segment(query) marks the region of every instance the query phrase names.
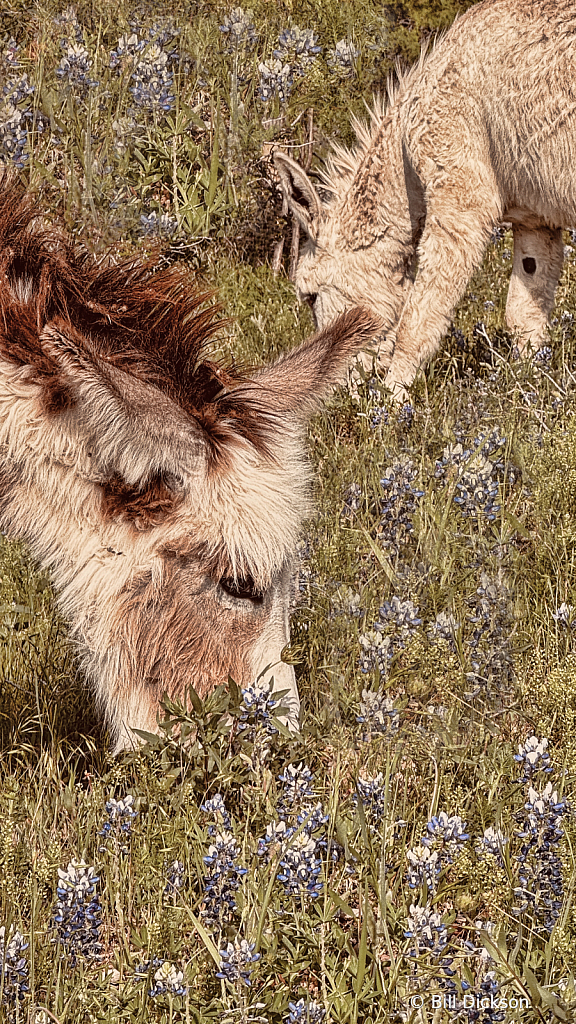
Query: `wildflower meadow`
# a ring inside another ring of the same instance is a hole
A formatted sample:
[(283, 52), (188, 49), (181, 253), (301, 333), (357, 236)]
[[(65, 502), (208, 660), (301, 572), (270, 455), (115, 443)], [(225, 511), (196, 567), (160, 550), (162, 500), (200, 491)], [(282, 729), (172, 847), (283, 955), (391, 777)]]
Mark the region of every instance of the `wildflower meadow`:
[[(355, 394), (340, 388), (309, 428), (308, 448), (316, 476), (316, 509), (298, 545), (287, 660), (295, 665), (303, 704), (300, 734), (290, 734), (278, 718), (283, 696), (258, 681), (241, 691), (233, 680), (201, 701), (192, 689), (185, 704), (163, 701), (158, 736), (142, 735), (134, 751), (112, 758), (101, 720), (79, 670), (50, 583), (21, 543), (0, 542), (0, 1018), (12, 1024), (89, 1024), (130, 1021), (236, 1024), (418, 1024), (569, 1021), (576, 1019), (575, 793), (576, 705), (576, 229), (565, 234), (565, 264), (546, 346), (523, 362), (503, 324), (513, 237), (501, 226), (455, 315), (440, 355), (410, 390), (410, 402), (394, 408), (378, 374), (363, 374)], [(155, 252), (160, 266), (180, 261), (217, 294), (224, 316), (213, 354), (250, 366), (284, 352), (314, 331), (311, 311), (297, 302), (291, 278), (298, 247), (270, 157), (278, 145), (315, 174), (333, 144), (353, 146), (352, 114), (363, 118), (374, 94), (383, 94), (396, 60), (414, 61), (424, 40), (472, 4), (467, 0), (253, 0), (244, 8), (216, 0), (118, 1), (7, 0), (0, 11), (0, 162), (16, 167), (45, 210), (97, 253)]]

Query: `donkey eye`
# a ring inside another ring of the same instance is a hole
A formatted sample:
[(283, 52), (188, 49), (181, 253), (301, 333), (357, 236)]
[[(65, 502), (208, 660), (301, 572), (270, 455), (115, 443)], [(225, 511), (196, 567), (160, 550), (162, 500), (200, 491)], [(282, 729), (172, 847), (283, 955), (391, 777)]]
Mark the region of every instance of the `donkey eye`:
[(250, 600), (256, 603), (262, 603), (263, 597), (263, 593), (257, 586), (251, 576), (249, 576), (244, 578), (223, 577), (220, 581), (220, 585), (227, 594), (238, 599)]
[(313, 311), (315, 303), (318, 297), (317, 293), (312, 293), (305, 296), (304, 300), (310, 307)]

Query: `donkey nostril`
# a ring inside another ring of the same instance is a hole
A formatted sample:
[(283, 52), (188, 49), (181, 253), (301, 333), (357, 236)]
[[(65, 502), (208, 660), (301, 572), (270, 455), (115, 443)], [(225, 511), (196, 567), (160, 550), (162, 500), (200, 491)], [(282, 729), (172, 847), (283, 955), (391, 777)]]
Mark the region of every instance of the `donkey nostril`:
[(536, 270), (536, 260), (532, 257), (527, 257), (522, 260), (523, 269), (526, 273), (530, 275), (534, 274)]

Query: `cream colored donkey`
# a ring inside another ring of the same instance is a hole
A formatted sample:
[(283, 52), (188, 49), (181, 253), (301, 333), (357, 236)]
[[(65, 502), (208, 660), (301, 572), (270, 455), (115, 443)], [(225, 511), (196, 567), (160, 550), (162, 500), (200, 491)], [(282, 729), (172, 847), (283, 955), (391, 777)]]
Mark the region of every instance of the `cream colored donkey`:
[(517, 332), (519, 352), (537, 348), (547, 340), (546, 326), (563, 263), (562, 229), (576, 224), (576, 3), (571, 0), (483, 0), (457, 19), (438, 44), (401, 78), (386, 110), (377, 103), (369, 129), (355, 122), (359, 145), (353, 154), (337, 146), (328, 163), (323, 183), (332, 193), (331, 201), (325, 205), (302, 168), (285, 154), (276, 151), (274, 161), (291, 211), (308, 235), (295, 273), (298, 294), (311, 302), (320, 328), (346, 307), (366, 304), (385, 320), (376, 354), (388, 386), (399, 400), (421, 366), (436, 353), (454, 309), (481, 260), (494, 225), (502, 219), (513, 223), (514, 259), (506, 310), (507, 327)]

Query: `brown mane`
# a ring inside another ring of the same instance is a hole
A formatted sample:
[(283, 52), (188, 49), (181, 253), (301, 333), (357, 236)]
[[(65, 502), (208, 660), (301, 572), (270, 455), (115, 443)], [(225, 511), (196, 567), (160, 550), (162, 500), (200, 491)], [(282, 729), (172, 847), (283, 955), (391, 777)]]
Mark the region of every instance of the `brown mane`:
[(222, 307), (212, 302), (214, 292), (197, 290), (186, 270), (177, 265), (157, 270), (155, 255), (113, 262), (110, 258), (96, 258), (85, 246), (71, 243), (62, 230), (46, 227), (40, 222), (41, 212), (12, 173), (0, 172), (0, 355), (11, 362), (32, 367), (34, 378), (42, 385), (44, 410), (53, 414), (70, 407), (74, 401), (57, 359), (42, 343), (42, 329), (53, 323), (61, 334), (72, 339), (75, 348), (90, 360), (97, 359), (159, 389), (204, 428), (213, 456), (224, 456), (235, 434), (245, 438), (264, 454), (270, 455), (266, 439), (266, 420), (260, 404), (239, 393), (236, 399), (230, 392), (246, 379), (244, 374), (203, 358), (206, 344), (225, 321), (217, 319)]

